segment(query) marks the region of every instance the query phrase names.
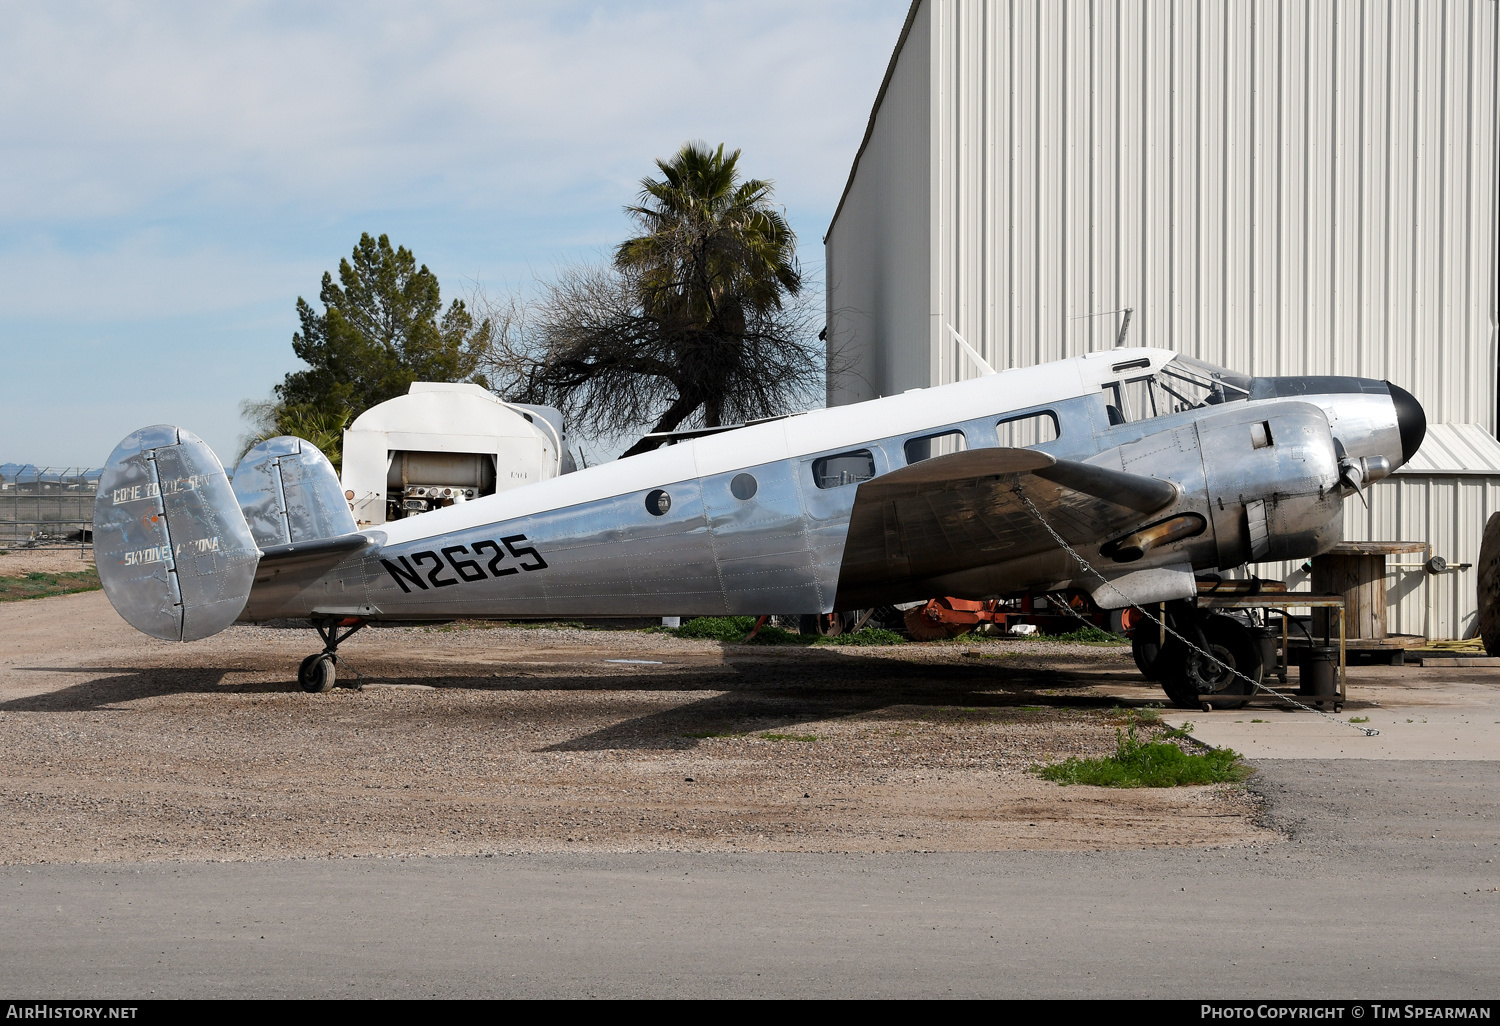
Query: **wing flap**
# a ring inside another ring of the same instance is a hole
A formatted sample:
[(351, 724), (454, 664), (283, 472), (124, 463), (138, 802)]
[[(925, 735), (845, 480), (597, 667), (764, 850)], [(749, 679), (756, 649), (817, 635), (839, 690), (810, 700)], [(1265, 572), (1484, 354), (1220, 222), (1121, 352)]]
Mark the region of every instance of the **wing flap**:
[(905, 591), (928, 579), (1017, 559), (1058, 548), (1017, 494), (1019, 486), (1057, 532), (1072, 545), (1098, 543), (1176, 502), (1180, 491), (1169, 482), (1056, 458), (1032, 449), (985, 448), (932, 458), (861, 484), (853, 508), (839, 582), (840, 595), (884, 589)]

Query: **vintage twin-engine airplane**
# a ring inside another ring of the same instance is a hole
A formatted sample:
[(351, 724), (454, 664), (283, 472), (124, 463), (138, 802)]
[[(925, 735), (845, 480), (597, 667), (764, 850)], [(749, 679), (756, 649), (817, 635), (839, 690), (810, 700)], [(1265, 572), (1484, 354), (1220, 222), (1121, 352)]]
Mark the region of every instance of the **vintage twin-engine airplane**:
[(1179, 705), (1249, 693), (1250, 685), (1228, 669), (1261, 665), (1248, 625), (1197, 610), (1195, 570), (1226, 570), (1248, 562), (1313, 557), (1341, 539), (1342, 501), (1412, 458), (1425, 434), (1425, 415), (1413, 395), (1387, 382), (1346, 377), (1249, 377), (1155, 348), (1117, 349), (688, 438), (640, 455), (373, 528), (358, 529), (331, 465), (309, 442), (283, 436), (247, 452), (231, 483), (211, 449), (189, 432), (169, 425), (141, 429), (114, 449), (101, 482), (94, 524), (96, 561), (108, 599), (126, 620), (148, 635), (176, 642), (206, 638), (234, 622), (306, 617), (320, 631), (325, 648), (302, 662), (298, 681), (310, 692), (333, 687), (337, 645), (369, 621), (513, 616), (823, 614), (946, 596), (981, 599), (1035, 590), (1082, 589), (1103, 609), (1168, 602), (1168, 622), (1195, 645), (1147, 646), (1145, 667)]

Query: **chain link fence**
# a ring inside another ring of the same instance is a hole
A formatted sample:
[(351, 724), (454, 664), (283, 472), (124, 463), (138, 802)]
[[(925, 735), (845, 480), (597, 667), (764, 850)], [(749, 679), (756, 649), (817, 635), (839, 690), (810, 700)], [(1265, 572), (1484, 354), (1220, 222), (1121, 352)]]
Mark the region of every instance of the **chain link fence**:
[(59, 468), (10, 463), (0, 465), (0, 549), (77, 547), (82, 552), (91, 549), (93, 508), (102, 469), (75, 467)]

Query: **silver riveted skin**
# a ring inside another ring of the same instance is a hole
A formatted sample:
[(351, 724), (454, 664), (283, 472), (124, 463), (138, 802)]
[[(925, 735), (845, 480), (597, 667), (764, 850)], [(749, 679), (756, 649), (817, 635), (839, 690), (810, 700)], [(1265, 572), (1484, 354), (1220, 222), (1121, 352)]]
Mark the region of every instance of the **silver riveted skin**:
[(160, 425), (134, 432), (113, 451), (102, 476), (94, 514), (95, 557), (104, 591), (121, 616), (144, 633), (165, 641), (193, 641), (215, 634), (237, 618), (248, 598), (260, 554), (235, 500), (225, 472), (210, 447), (186, 430)]
[(234, 495), (258, 545), (264, 547), (351, 534), (357, 527), (333, 466), (313, 444), (292, 436), (280, 436), (257, 444), (242, 457), (233, 476)]

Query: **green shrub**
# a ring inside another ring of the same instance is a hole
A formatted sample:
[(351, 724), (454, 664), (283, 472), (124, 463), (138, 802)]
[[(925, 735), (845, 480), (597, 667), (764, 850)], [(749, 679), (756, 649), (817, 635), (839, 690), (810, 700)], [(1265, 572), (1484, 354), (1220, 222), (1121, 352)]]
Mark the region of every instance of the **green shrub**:
[(1175, 745), (1163, 742), (1140, 743), (1133, 725), (1127, 734), (1117, 730), (1117, 751), (1114, 755), (1097, 759), (1070, 758), (1062, 762), (1034, 769), (1042, 778), (1065, 785), (1074, 784), (1114, 787), (1164, 787), (1243, 780), (1250, 770), (1239, 762), (1240, 756), (1231, 749), (1215, 749), (1200, 753), (1187, 753)]
[(907, 639), (897, 632), (882, 628), (866, 627), (852, 633), (816, 639), (817, 643), (841, 645), (857, 645), (886, 646), (906, 643)]
[(0, 576), (0, 602), (46, 597), (100, 589), (100, 583), (96, 571), (91, 568), (84, 571), (66, 571), (57, 573), (29, 572), (16, 576)]
[(1092, 643), (1129, 644), (1128, 640), (1091, 625), (1086, 625), (1068, 633), (1041, 636), (1047, 640), (1057, 642)]
[[(757, 618), (748, 616), (735, 617), (698, 617), (691, 619), (678, 628), (667, 628), (666, 632), (682, 638), (719, 641), (729, 643), (740, 643), (754, 629)], [(772, 645), (794, 643), (805, 640), (800, 635), (768, 624), (759, 631), (751, 643)]]
[(742, 617), (697, 617), (687, 621), (673, 632), (676, 636), (684, 638), (730, 642), (740, 642), (755, 626), (756, 618), (746, 616)]
[[(906, 639), (898, 633), (878, 628), (865, 628), (853, 633), (830, 638), (793, 632), (769, 624), (761, 628), (751, 643), (772, 645), (791, 644), (888, 645), (905, 643)], [(754, 629), (757, 617), (743, 616), (739, 617), (698, 617), (691, 619), (678, 628), (666, 628), (665, 632), (683, 638), (739, 643)]]

